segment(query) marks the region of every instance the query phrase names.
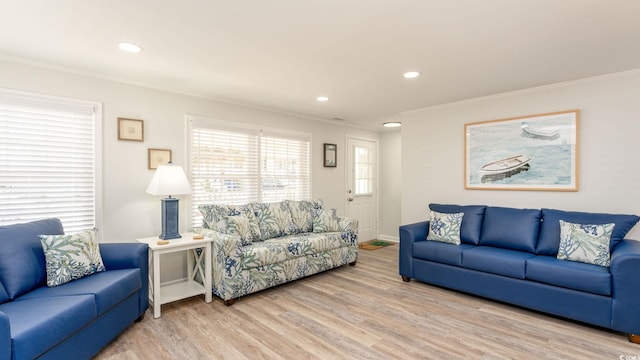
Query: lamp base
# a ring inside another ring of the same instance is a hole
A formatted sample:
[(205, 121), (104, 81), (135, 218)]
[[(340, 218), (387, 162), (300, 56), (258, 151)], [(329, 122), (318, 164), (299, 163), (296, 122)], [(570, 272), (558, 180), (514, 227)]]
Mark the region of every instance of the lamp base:
[(181, 236), (178, 232), (179, 228), (179, 199), (169, 197), (161, 200), (162, 204), (161, 210), (162, 212), (162, 232), (159, 236), (160, 239), (167, 240), (172, 239), (181, 238)]

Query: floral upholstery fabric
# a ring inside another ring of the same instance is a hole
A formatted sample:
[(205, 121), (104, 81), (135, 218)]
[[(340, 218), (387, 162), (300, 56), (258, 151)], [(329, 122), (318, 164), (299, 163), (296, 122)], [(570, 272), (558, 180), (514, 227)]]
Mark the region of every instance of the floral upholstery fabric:
[(212, 239), (212, 264), (213, 294), (225, 300), (235, 299), (248, 294), (347, 264), (355, 262), (358, 256), (358, 223), (356, 219), (338, 217), (338, 231), (333, 233), (304, 233), (276, 238), (243, 246), (240, 235), (233, 235), (207, 229), (194, 229), (194, 231)]
[(198, 208), (203, 216), (203, 227), (209, 229), (215, 230), (224, 234), (232, 233), (237, 230), (236, 223), (230, 230), (229, 223), (229, 217), (243, 215), (248, 219), (248, 228), (249, 232), (248, 237), (244, 241), (248, 243), (255, 241), (262, 241), (259, 226), (252, 204), (236, 205), (226, 205), (208, 204), (206, 205), (200, 205)]
[(303, 200), (301, 201), (287, 201), (290, 210), (293, 226), (293, 234), (308, 232), (313, 232), (313, 220), (312, 215), (313, 211), (324, 209), (322, 200), (310, 201)]
[(57, 286), (88, 275), (98, 272), (106, 271), (99, 249), (98, 241), (95, 239), (95, 230), (88, 230), (76, 234), (68, 235), (39, 235), (45, 256), (46, 262), (47, 286), (52, 287)]
[(340, 232), (317, 234), (307, 233), (296, 235), (291, 235), (267, 240), (261, 243), (255, 243), (244, 247), (242, 255), (242, 269), (248, 269), (268, 265), (303, 256), (310, 255), (338, 248), (344, 245)]
[(285, 200), (280, 202), (270, 203), (258, 203), (254, 205), (255, 214), (257, 218), (260, 230), (262, 241), (273, 238), (291, 234), (294, 233), (294, 229), (288, 204)]
[(313, 211), (312, 217), (313, 225), (313, 233), (333, 232), (339, 230), (338, 224), (339, 220), (335, 209), (319, 209)]
[(235, 216), (229, 216), (227, 220), (228, 227), (227, 228), (227, 233), (231, 235), (236, 235), (240, 236), (241, 241), (242, 245), (248, 245), (252, 243), (249, 227), (249, 219), (244, 215), (239, 215)]
[(615, 225), (614, 223), (599, 225), (592, 225), (578, 224), (567, 222), (560, 220), (560, 237), (559, 250), (557, 255), (557, 259), (581, 262), (606, 267), (610, 267), (610, 241)]

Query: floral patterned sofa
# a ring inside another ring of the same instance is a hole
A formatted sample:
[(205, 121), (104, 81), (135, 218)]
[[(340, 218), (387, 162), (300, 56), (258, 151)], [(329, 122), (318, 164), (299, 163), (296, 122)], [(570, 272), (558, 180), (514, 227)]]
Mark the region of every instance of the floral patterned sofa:
[(239, 297), (264, 289), (347, 264), (355, 266), (358, 255), (358, 225), (357, 220), (336, 215), (335, 209), (325, 209), (321, 200), (313, 201), (295, 201), (287, 200), (273, 203), (253, 203), (241, 205), (203, 205), (198, 207), (203, 216), (203, 227), (193, 230), (213, 240), (212, 262), (213, 294), (223, 299), (226, 305), (231, 305)]

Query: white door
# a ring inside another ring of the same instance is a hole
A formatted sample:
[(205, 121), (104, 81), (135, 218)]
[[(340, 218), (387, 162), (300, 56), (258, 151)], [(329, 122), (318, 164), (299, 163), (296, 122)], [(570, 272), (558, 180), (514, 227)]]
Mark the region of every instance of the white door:
[(353, 138), (347, 138), (347, 182), (347, 216), (357, 219), (359, 223), (359, 241), (362, 242), (377, 238), (377, 153), (376, 155), (377, 143), (374, 141), (370, 141)]

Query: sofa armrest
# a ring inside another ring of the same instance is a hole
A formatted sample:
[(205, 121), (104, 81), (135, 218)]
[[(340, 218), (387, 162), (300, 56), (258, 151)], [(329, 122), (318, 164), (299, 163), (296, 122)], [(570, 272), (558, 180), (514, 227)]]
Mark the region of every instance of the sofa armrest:
[(110, 270), (148, 267), (148, 245), (140, 243), (100, 243), (100, 253), (107, 270)]
[(0, 360), (11, 360), (11, 337), (10, 324), (8, 316), (1, 311), (0, 312)]
[(338, 227), (341, 233), (341, 238), (347, 243), (351, 246), (358, 247), (358, 231), (359, 225), (358, 220), (354, 218), (344, 217), (338, 217)]
[(141, 285), (139, 300), (139, 315), (142, 315), (147, 310), (149, 303), (148, 296), (149, 292), (148, 257), (148, 245), (140, 243), (100, 243), (100, 253), (107, 270), (129, 269), (136, 268), (140, 269)]
[(421, 222), (399, 226), (400, 247), (399, 252), (399, 272), (401, 276), (411, 278), (413, 277), (412, 258), (412, 248), (414, 242), (426, 240), (428, 229), (428, 221)]
[(638, 273), (640, 270), (640, 241), (625, 239), (616, 245), (611, 254), (611, 259), (610, 270), (612, 281), (612, 295), (613, 299), (612, 316), (612, 328), (628, 333), (640, 334), (640, 307), (638, 307), (638, 299), (640, 299), (640, 277)]
[(241, 275), (242, 267), (242, 246), (240, 237), (236, 235), (232, 235), (224, 234), (210, 229), (198, 228), (192, 231), (202, 235), (208, 239), (212, 239), (212, 281), (213, 293), (225, 300), (229, 300), (239, 297), (240, 289), (235, 289), (234, 283), (239, 285), (240, 281), (234, 281), (235, 277)]

